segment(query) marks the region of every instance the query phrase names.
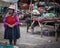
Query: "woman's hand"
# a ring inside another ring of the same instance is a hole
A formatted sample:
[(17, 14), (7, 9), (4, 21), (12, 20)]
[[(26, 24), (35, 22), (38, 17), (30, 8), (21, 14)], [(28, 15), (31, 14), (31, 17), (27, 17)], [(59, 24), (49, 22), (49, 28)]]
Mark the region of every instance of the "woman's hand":
[(13, 25), (8, 24), (9, 27), (13, 28), (15, 26)]

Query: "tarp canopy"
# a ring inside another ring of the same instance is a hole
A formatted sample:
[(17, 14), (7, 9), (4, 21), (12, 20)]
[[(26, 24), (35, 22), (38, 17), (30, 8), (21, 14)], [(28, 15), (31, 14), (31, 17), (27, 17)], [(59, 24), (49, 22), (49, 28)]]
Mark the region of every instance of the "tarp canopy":
[(3, 1), (13, 3), (19, 1), (17, 0), (1, 0)]

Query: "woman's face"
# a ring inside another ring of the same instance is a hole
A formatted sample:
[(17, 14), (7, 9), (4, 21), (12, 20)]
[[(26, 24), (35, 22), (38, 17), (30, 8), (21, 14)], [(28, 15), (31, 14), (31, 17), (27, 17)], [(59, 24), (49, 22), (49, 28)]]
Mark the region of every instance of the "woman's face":
[(10, 14), (14, 13), (14, 10), (13, 9), (9, 9), (9, 13), (12, 13)]

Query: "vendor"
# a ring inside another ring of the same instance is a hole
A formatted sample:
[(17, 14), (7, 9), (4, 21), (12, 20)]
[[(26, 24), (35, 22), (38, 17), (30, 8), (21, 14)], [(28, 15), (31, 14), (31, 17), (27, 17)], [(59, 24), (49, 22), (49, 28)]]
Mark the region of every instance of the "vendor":
[(8, 39), (10, 44), (11, 45), (12, 45), (12, 41), (14, 41), (14, 45), (16, 45), (17, 39), (21, 38), (20, 37), (20, 33), (19, 24), (19, 19), (17, 13), (15, 12), (16, 10), (15, 9), (15, 5), (10, 5), (9, 10), (9, 11), (5, 17), (4, 20), (4, 24), (5, 30), (4, 35), (4, 39)]

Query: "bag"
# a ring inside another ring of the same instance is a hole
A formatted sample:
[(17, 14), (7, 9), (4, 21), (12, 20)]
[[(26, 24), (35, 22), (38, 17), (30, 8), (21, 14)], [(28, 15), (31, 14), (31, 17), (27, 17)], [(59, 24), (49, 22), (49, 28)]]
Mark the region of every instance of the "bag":
[(18, 46), (14, 46), (14, 48), (20, 48)]
[(6, 45), (8, 46), (4, 46), (4, 48), (14, 48), (14, 46), (10, 45)]
[(3, 46), (0, 46), (0, 48), (3, 48)]
[(7, 23), (11, 25), (15, 23), (16, 21), (15, 17), (9, 16), (7, 19)]

